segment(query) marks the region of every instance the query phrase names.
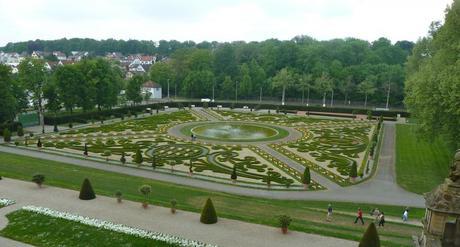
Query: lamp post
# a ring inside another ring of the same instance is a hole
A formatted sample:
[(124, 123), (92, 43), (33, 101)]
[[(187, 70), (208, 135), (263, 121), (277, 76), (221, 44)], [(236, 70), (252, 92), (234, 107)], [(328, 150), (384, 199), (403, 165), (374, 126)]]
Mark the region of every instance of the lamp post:
[(262, 102), (262, 87), (260, 87), (259, 101), (260, 102)]
[(169, 86), (169, 78), (167, 81), (167, 96), (169, 102), (170, 99)]
[(392, 82), (388, 81), (388, 89), (387, 94), (386, 105), (386, 109), (389, 109), (389, 99), (390, 95), (391, 83)]
[(236, 81), (235, 84), (235, 103), (237, 103), (238, 97), (238, 81)]

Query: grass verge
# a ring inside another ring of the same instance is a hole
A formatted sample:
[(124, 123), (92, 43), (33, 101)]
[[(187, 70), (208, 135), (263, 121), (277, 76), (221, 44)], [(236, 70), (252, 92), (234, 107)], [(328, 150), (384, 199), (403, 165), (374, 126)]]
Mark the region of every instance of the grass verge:
[(422, 140), (418, 138), (416, 131), (417, 125), (396, 124), (396, 165), (397, 183), (406, 190), (420, 194), (430, 191), (445, 180), (448, 174), (452, 156), (452, 154), (445, 141), (439, 138), (431, 141)]

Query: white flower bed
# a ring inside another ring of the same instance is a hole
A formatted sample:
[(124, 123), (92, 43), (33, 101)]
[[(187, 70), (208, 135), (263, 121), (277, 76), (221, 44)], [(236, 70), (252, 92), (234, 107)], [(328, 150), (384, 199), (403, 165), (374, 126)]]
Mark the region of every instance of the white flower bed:
[(174, 244), (185, 247), (216, 247), (218, 246), (202, 243), (198, 241), (189, 240), (163, 233), (153, 232), (141, 229), (129, 227), (121, 224), (117, 224), (102, 220), (86, 217), (64, 212), (56, 211), (48, 208), (33, 206), (25, 206), (21, 209), (28, 211), (57, 218), (73, 221), (83, 224), (121, 233), (132, 235), (143, 238), (162, 241), (166, 242), (170, 244)]
[(8, 199), (0, 198), (0, 206), (1, 206), (5, 207), (10, 205), (15, 204), (15, 201)]

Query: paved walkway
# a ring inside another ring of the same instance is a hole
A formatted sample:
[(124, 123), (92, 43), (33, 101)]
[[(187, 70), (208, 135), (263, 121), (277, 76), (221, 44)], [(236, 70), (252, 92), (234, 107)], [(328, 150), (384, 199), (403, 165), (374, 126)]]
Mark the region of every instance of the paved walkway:
[[(4, 222), (6, 213), (25, 205), (43, 206), (57, 210), (109, 221), (152, 231), (157, 231), (221, 246), (244, 247), (249, 246), (256, 247), (295, 246), (312, 247), (316, 246), (329, 247), (342, 246), (346, 247), (357, 246), (356, 242), (304, 233), (291, 231), (286, 235), (281, 234), (278, 228), (248, 223), (220, 218), (218, 223), (214, 225), (206, 225), (199, 222), (200, 215), (195, 213), (179, 211), (173, 216), (168, 208), (153, 206), (146, 210), (141, 208), (140, 203), (125, 201), (119, 205), (114, 198), (99, 196), (94, 200), (84, 201), (78, 199), (78, 192), (70, 190), (46, 186), (40, 190), (34, 183), (10, 179), (0, 180), (0, 196), (15, 200), (18, 204), (0, 209), (0, 222)], [(16, 246), (14, 245), (0, 245), (3, 246)]]
[(424, 207), (424, 200), (422, 196), (414, 193), (408, 192), (399, 187), (395, 182), (394, 163), (395, 133), (395, 128), (394, 123), (384, 123), (384, 138), (376, 174), (373, 178), (360, 184), (348, 187), (342, 187), (334, 188), (324, 191), (274, 191), (258, 189), (240, 187), (229, 184), (224, 184), (211, 182), (185, 177), (178, 176), (114, 165), (109, 165), (99, 162), (45, 153), (39, 151), (20, 149), (19, 153), (17, 148), (4, 146), (0, 146), (0, 152), (4, 152), (13, 153), (38, 158), (72, 164), (80, 166), (147, 178), (183, 185), (236, 194), (257, 197), (277, 199), (302, 200), (317, 200), (332, 201), (359, 202), (376, 204), (399, 205), (403, 207)]

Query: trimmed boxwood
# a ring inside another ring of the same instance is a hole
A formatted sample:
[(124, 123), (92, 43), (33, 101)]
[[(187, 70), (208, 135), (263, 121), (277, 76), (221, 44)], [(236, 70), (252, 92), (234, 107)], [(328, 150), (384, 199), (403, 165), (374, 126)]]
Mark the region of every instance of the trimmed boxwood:
[(380, 242), (378, 234), (374, 223), (372, 222), (371, 222), (363, 236), (359, 244), (359, 247), (380, 247)]
[(217, 223), (218, 220), (216, 212), (212, 202), (210, 198), (208, 198), (205, 204), (201, 214), (200, 221), (201, 222), (205, 224), (212, 224)]
[(90, 182), (88, 178), (85, 178), (81, 187), (80, 193), (79, 195), (79, 199), (84, 200), (91, 200), (96, 198), (96, 196)]

